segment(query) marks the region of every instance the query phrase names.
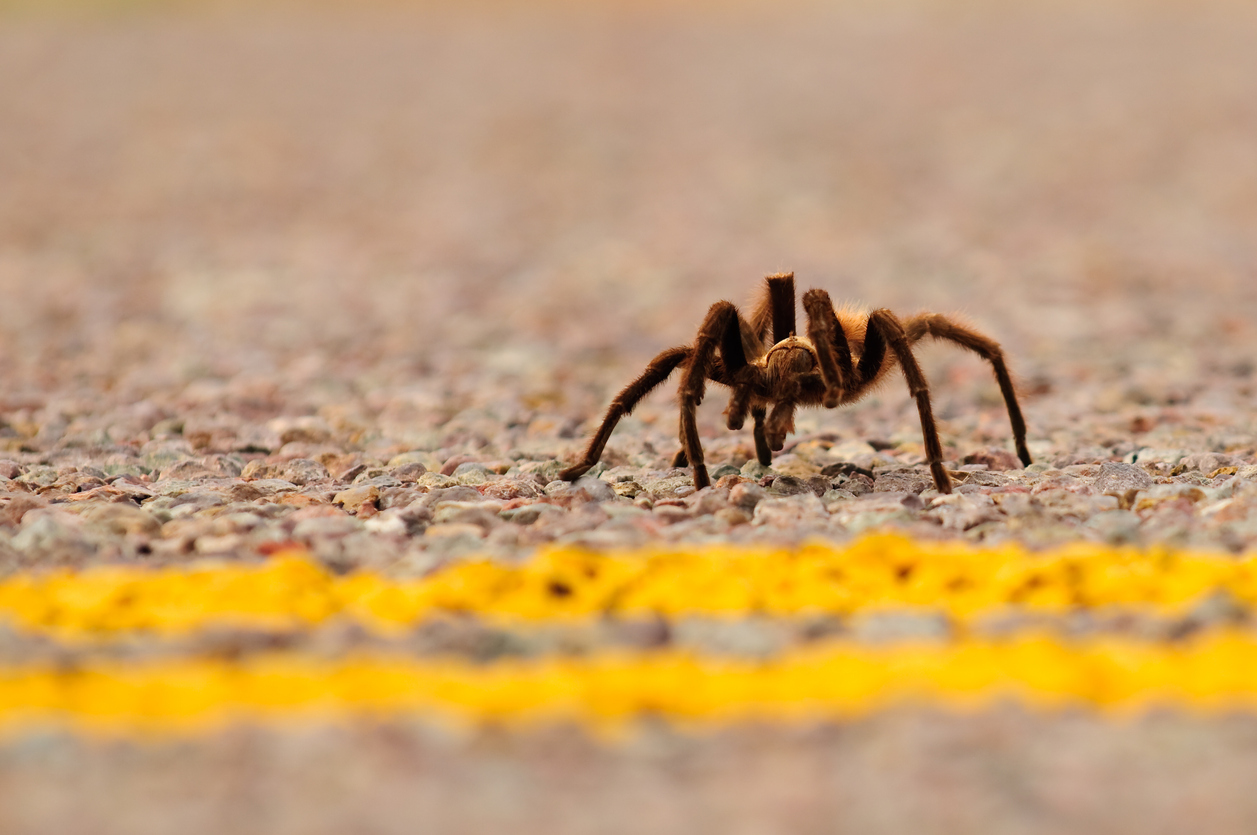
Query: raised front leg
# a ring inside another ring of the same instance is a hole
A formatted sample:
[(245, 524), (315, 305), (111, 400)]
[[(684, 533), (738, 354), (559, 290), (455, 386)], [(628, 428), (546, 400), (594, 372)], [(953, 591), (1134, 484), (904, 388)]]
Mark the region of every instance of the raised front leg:
[(653, 359), (642, 374), (618, 394), (609, 407), (601, 425), (590, 441), (580, 461), (559, 473), (559, 478), (572, 482), (583, 475), (598, 462), (615, 427), (623, 416), (628, 415), (647, 394), (667, 379), (675, 368), (690, 357), (692, 349), (688, 347), (679, 347), (666, 350)]
[(770, 345), (784, 340), (796, 332), (795, 287), (793, 272), (766, 276), (763, 296), (752, 315), (750, 322), (751, 330), (761, 342), (771, 339)]

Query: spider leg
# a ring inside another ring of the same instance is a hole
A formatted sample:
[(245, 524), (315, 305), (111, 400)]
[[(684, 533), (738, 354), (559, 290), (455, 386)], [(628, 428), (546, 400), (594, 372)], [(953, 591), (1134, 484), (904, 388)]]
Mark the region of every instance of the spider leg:
[(804, 294), (802, 301), (808, 320), (808, 336), (816, 348), (822, 378), (825, 388), (822, 404), (827, 408), (836, 408), (843, 391), (848, 389), (855, 381), (855, 374), (849, 345), (828, 293), (819, 289), (811, 289)]
[(771, 344), (782, 341), (795, 333), (796, 328), (795, 311), (795, 286), (793, 273), (783, 273), (768, 276), (765, 280), (765, 294), (750, 318), (750, 330), (761, 340), (766, 340), (771, 333)]
[[(869, 314), (866, 336), (866, 353), (868, 349), (868, 336), (877, 334), (885, 346), (893, 352), (901, 367), (910, 392), (915, 399), (921, 423), (926, 456), (934, 482), (940, 493), (952, 493), (950, 479), (942, 463), (942, 450), (930, 401), (928, 385), (911, 349), (904, 327), (893, 313), (885, 309), (878, 309)], [(860, 366), (863, 371), (865, 356), (862, 356)]]
[(590, 441), (579, 463), (565, 469), (558, 475), (561, 480), (573, 481), (583, 475), (598, 462), (613, 431), (621, 418), (629, 414), (644, 397), (667, 379), (675, 368), (690, 358), (693, 350), (689, 347), (676, 347), (664, 351), (653, 359), (642, 374), (622, 390), (611, 403), (599, 428)]
[[(706, 382), (717, 362), (715, 352), (718, 347), (721, 353), (719, 360), (725, 378), (731, 384), (747, 364), (742, 341), (742, 320), (735, 306), (727, 301), (720, 301), (711, 306), (700, 328), (692, 350), (691, 360), (682, 377), (680, 385), (680, 433), (682, 452), (693, 469), (695, 489), (711, 486), (697, 429), (696, 411), (705, 393)], [(739, 398), (740, 390), (735, 388), (735, 401)]]
[(1033, 463), (1026, 445), (1026, 426), (1016, 396), (1012, 379), (1006, 365), (1001, 347), (995, 341), (940, 314), (919, 314), (908, 319), (904, 325), (909, 343), (915, 343), (927, 335), (950, 341), (979, 355), (990, 363), (1007, 407), (1018, 457), (1026, 467)]
[(753, 432), (757, 461), (764, 466), (771, 466), (772, 452), (768, 444), (765, 433), (764, 425), (766, 413), (766, 409), (758, 406), (750, 411), (754, 420)]
[(779, 401), (773, 406), (773, 410), (769, 413), (765, 427), (765, 439), (768, 447), (773, 451), (779, 451), (783, 448), (787, 434), (794, 430), (794, 416), (796, 404), (790, 401)]

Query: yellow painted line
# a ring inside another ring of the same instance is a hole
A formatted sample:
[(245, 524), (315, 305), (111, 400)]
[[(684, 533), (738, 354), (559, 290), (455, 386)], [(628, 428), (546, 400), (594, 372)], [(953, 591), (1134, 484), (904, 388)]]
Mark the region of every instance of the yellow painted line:
[(518, 726), (577, 721), (597, 731), (623, 730), (642, 715), (662, 716), (682, 726), (708, 726), (751, 721), (792, 722), (856, 717), (895, 705), (931, 705), (965, 711), (1008, 700), (1046, 711), (1079, 706), (1119, 715), (1164, 705), (1205, 712), (1257, 709), (1257, 638), (1223, 631), (1179, 647), (1108, 639), (1071, 644), (1041, 635), (1000, 642), (982, 641), (872, 648), (840, 643), (796, 651), (766, 662), (727, 660), (673, 652), (512, 661), (483, 666), (452, 660), (430, 660), (375, 654), (330, 661), (295, 655), (269, 655), (238, 661), (196, 659), (135, 664), (100, 662), (72, 669), (41, 667), (0, 669), (0, 736), (53, 727), (103, 734), (184, 734), (213, 731), (238, 720), (278, 726), (359, 718), (415, 717), (464, 727), (490, 723)]
[(175, 636), (217, 626), (297, 630), (338, 618), (351, 618), (380, 633), (405, 629), (428, 618), (457, 613), (513, 624), (572, 621), (607, 616), (715, 616), (845, 614), (889, 609), (924, 608), (945, 612), (961, 621), (1011, 608), (1038, 613), (1059, 613), (1083, 607), (1128, 606), (1168, 613), (1183, 611), (1209, 595), (1222, 590), (1248, 606), (1257, 601), (1257, 558), (1166, 550), (1139, 551), (1084, 543), (1038, 554), (1018, 547), (981, 548), (961, 543), (923, 543), (892, 535), (874, 535), (847, 545), (817, 543), (790, 550), (717, 546), (600, 553), (554, 547), (516, 567), (479, 559), (455, 563), (419, 580), (401, 580), (366, 572), (334, 577), (303, 552), (282, 552), (264, 564), (221, 564), (159, 570), (105, 566), (84, 571), (22, 574), (0, 582), (0, 619), (19, 629), (55, 635), (63, 640), (95, 640), (136, 632)]

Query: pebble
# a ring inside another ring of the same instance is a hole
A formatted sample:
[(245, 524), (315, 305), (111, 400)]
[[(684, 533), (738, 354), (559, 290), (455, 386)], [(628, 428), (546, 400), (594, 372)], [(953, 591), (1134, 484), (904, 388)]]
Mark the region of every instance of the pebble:
[(611, 501), (619, 497), (617, 493), (609, 484), (599, 478), (587, 475), (582, 477), (572, 484), (573, 491), (582, 491), (591, 501), (600, 502)]
[(426, 466), (422, 462), (415, 461), (402, 464), (391, 468), (389, 472), (396, 479), (402, 483), (414, 483), (424, 474), (428, 471)]
[(299, 486), (330, 479), (330, 475), (325, 466), (319, 462), (307, 459), (294, 459), (284, 464), (279, 470), (277, 477)]
[(1124, 493), (1129, 490), (1145, 490), (1153, 486), (1154, 482), (1151, 476), (1142, 468), (1133, 464), (1113, 462), (1105, 462), (1100, 465), (1094, 485), (1096, 491), (1104, 493)]
[(525, 499), (535, 499), (543, 494), (543, 489), (530, 477), (517, 477), (505, 476), (487, 483), (482, 487), (483, 496), (502, 500)]
[(776, 496), (787, 496), (813, 492), (811, 485), (803, 479), (795, 476), (787, 475), (778, 475), (768, 489), (768, 494)]
[(741, 476), (757, 481), (775, 473), (771, 466), (766, 466), (758, 462), (758, 460), (752, 459), (744, 464), (740, 471)]
[(897, 470), (882, 470), (877, 472), (873, 484), (873, 493), (909, 493), (918, 494), (934, 486), (931, 476), (925, 471), (899, 469)]
[(380, 488), (374, 485), (364, 485), (362, 486), (355, 486), (336, 493), (333, 499), (333, 503), (341, 506), (349, 513), (356, 513), (363, 504), (376, 504), (380, 496)]
[(742, 483), (734, 486), (729, 492), (729, 502), (733, 505), (747, 511), (753, 510), (757, 504), (765, 498), (768, 494), (765, 489), (754, 483)]
[(828, 521), (828, 514), (819, 497), (809, 490), (805, 493), (786, 497), (764, 499), (755, 505), (752, 523), (757, 526), (768, 526), (781, 528), (812, 523), (823, 523)]
[(292, 529), (292, 536), (297, 539), (308, 540), (346, 536), (363, 529), (363, 522), (353, 517), (344, 515), (335, 516), (322, 516), (299, 520)]

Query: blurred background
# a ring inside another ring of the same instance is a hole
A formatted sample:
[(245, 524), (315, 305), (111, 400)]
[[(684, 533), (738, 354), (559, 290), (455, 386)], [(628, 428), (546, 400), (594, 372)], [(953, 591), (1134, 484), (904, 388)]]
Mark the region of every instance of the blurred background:
[[(580, 435), (621, 385), (661, 348), (690, 340), (708, 305), (721, 297), (747, 303), (764, 274), (787, 269), (840, 300), (896, 309), (961, 312), (1005, 344), (1024, 383), (1034, 437), (1042, 438), (1084, 414), (1114, 412), (1123, 428), (1137, 409), (1170, 405), (1242, 414), (1251, 407), (1257, 279), (1257, 8), (1241, 2), (813, 2), (286, 4), (7, 2), (0, 5), (0, 385), (9, 410), (91, 410), (101, 395), (252, 409), (260, 416), (346, 404), (397, 434), (438, 427), (469, 408), (526, 424), (540, 414), (565, 435)], [(925, 356), (944, 418), (971, 412), (978, 401), (999, 419), (998, 397), (983, 365), (948, 348)], [(912, 431), (914, 419), (896, 382), (867, 418)], [(856, 432), (863, 417), (831, 413), (806, 419)], [(648, 421), (675, 408), (660, 394), (642, 409)], [(720, 403), (704, 412), (705, 428), (718, 430)]]
[[(266, 518), (296, 537), (297, 513), (330, 511), (335, 489), (412, 449), (432, 468), (571, 457), (614, 394), (662, 349), (689, 341), (712, 301), (751, 301), (764, 275), (785, 270), (853, 305), (960, 313), (1003, 344), (1019, 377), (1035, 459), (1062, 468), (1161, 448), (1164, 474), (1190, 451), (1226, 453), (1251, 466), (1257, 435), (1257, 4), (1234, 0), (471, 0), (467, 2), (0, 0), (0, 466), (43, 471), (49, 491), (87, 465), (215, 481), (204, 462), (325, 458), (343, 484), (305, 480), (321, 505)], [(1040, 715), (1008, 705), (970, 714), (901, 708), (826, 727), (741, 727), (707, 738), (667, 732), (662, 721), (619, 749), (578, 734), (514, 734), (494, 726), (467, 737), (403, 723), (271, 732), (239, 726), (191, 743), (94, 745), (37, 733), (0, 746), (0, 829), (38, 832), (413, 832), (416, 822), (452, 832), (803, 832), (989, 832), (1251, 832), (1257, 726), (1251, 715), (1152, 711), (1140, 719), (1075, 709)], [(944, 346), (922, 348), (948, 461), (1009, 443), (1007, 416), (988, 369), (977, 358)], [(1206, 512), (1181, 499), (1116, 519), (1144, 545), (1178, 541), (1252, 551), (1251, 500), (1215, 493)], [(919, 461), (920, 423), (898, 378), (863, 404), (839, 412), (801, 412), (797, 430), (874, 441), (908, 467)], [(1091, 475), (1044, 477), (1032, 525), (1009, 511), (1011, 536), (1074, 541), (1111, 501)], [(118, 558), (123, 532), (106, 548), (67, 536), (69, 513), (11, 500), (0, 526), (0, 559), (21, 536), (42, 566), (63, 550), (84, 565)], [(676, 447), (676, 404), (660, 392), (620, 426), (603, 459), (660, 475)], [(254, 557), (210, 515), (245, 502), (194, 504), (162, 534), (172, 556)], [(726, 432), (714, 394), (699, 416), (709, 463), (746, 461), (750, 432)], [(438, 539), (360, 535), (361, 564)], [(1234, 624), (1235, 601), (1211, 595), (1203, 623)], [(47, 640), (30, 651), (62, 670), (77, 662)], [(1238, 468), (1206, 458), (1195, 484)], [(16, 631), (0, 632), (0, 652), (27, 652)], [(511, 532), (511, 557), (531, 542)]]

